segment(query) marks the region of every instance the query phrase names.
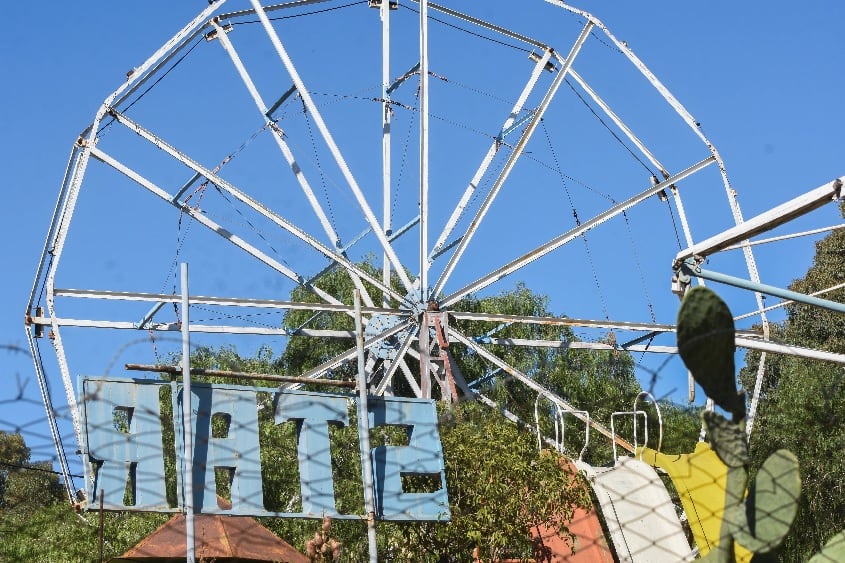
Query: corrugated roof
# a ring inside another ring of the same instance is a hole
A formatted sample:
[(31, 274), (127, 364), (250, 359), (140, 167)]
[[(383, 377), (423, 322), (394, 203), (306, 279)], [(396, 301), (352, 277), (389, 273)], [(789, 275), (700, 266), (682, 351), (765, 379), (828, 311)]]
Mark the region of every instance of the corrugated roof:
[[(278, 537), (251, 517), (201, 514), (194, 517), (195, 533), (195, 549), (196, 559), (235, 563), (260, 562), (308, 563), (308, 558)], [(181, 513), (172, 518), (143, 540), (118, 558), (114, 558), (110, 562), (167, 562), (186, 561), (185, 517)]]

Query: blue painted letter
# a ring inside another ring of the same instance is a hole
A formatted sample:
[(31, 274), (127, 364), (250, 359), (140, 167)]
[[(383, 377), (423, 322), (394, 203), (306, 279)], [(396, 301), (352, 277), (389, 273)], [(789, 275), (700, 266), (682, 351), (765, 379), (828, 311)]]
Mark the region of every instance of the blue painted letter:
[[(246, 514), (259, 514), (264, 511), (258, 429), (256, 390), (248, 388), (238, 388), (197, 383), (191, 386), (192, 396), (194, 436), (194, 506), (203, 513)], [(215, 469), (223, 469), (229, 481), (231, 498), (231, 509), (218, 505)], [(181, 417), (174, 417), (177, 433), (181, 437)], [(223, 435), (214, 438), (212, 424), (218, 426)], [(181, 411), (181, 389), (179, 395), (179, 410)]]
[[(92, 468), (95, 472), (93, 480), (85, 478), (89, 502), (98, 503), (100, 491), (104, 492), (104, 507), (111, 510), (131, 508), (138, 510), (168, 510), (165, 489), (159, 395), (160, 384), (146, 384), (141, 381), (122, 382), (85, 379), (82, 386), (83, 394), (81, 403), (84, 409), (85, 429), (88, 456), (92, 467), (86, 464), (86, 478)], [(135, 502), (127, 506), (124, 502), (127, 485)]]
[[(448, 520), (450, 516), (445, 479), (445, 470), (437, 423), (436, 408), (432, 400), (397, 398), (370, 398), (369, 403), (371, 427), (386, 425), (397, 425), (406, 427), (409, 434), (408, 446), (380, 446), (372, 450), (376, 487), (376, 511), (379, 518), (385, 520)], [(414, 474), (439, 476), (440, 488), (432, 492), (420, 493), (403, 493), (401, 476)]]
[(346, 397), (295, 391), (283, 391), (278, 394), (276, 416), (276, 424), (292, 420), (297, 421), (298, 439), (298, 454), (302, 500), (302, 513), (309, 516), (337, 515), (335, 503), (328, 422), (348, 424), (348, 410)]

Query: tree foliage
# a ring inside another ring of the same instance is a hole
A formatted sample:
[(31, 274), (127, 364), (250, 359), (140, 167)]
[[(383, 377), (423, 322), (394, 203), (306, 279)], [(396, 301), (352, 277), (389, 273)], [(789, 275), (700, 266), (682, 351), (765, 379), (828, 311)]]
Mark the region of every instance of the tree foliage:
[[(95, 561), (98, 550), (98, 513), (76, 514), (68, 502), (58, 478), (50, 462), (30, 462), (30, 450), (20, 434), (10, 434), (0, 431), (0, 513), (0, 561), (64, 561), (72, 563)], [(104, 517), (104, 538), (103, 551), (106, 559), (118, 556), (151, 532), (166, 519), (166, 515), (106, 513)]]
[(0, 431), (0, 513), (6, 518), (24, 518), (33, 510), (52, 503), (63, 496), (63, 490), (50, 462), (32, 462), (30, 458), (30, 450), (21, 434)]
[(432, 561), (443, 560), (442, 556), (448, 554), (454, 562), (466, 560), (473, 547), (478, 547), (478, 555), (484, 560), (496, 560), (505, 556), (526, 557), (531, 554), (527, 534), (528, 527), (543, 523), (552, 525), (566, 532), (566, 522), (571, 518), (575, 507), (590, 507), (589, 489), (582, 478), (562, 468), (562, 458), (553, 451), (545, 450), (539, 455), (534, 435), (494, 414), (486, 407), (469, 401), (457, 407), (443, 407), (440, 428), (444, 453), (452, 519), (448, 524), (426, 523), (402, 528), (402, 544), (425, 550)]
[[(557, 454), (539, 456), (535, 435), (511, 423), (496, 413), (473, 402), (440, 408), (440, 426), (452, 518), (450, 522), (405, 523), (379, 522), (378, 527), (379, 551), (384, 560), (407, 561), (468, 561), (476, 545), (483, 556), (498, 557), (505, 553), (528, 557), (532, 549), (527, 532), (529, 524), (544, 522), (559, 524), (565, 521), (575, 507), (588, 505), (590, 499), (584, 482), (562, 469)], [(295, 424), (275, 425), (268, 392), (268, 408), (258, 408), (265, 506), (271, 510), (295, 512), (300, 506)], [(364, 514), (356, 410), (351, 407), (349, 425), (330, 429), (334, 483), (337, 509), (343, 513)], [(240, 359), (234, 349), (225, 347), (220, 349), (197, 349), (192, 354), (192, 363), (198, 367), (244, 371), (267, 372), (279, 364), (267, 349), (262, 349), (255, 358)], [(336, 520), (332, 522), (332, 535), (343, 543), (342, 561), (359, 561), (367, 558), (366, 527), (362, 521)], [(262, 523), (301, 550), (312, 537), (320, 522), (294, 519), (263, 519)], [(387, 441), (397, 443), (402, 439), (390, 435), (396, 428), (379, 428), (371, 430), (371, 440), (374, 446)]]
[[(525, 558), (531, 555), (528, 527), (543, 522), (562, 527), (574, 508), (590, 505), (588, 490), (583, 480), (564, 469), (558, 454), (539, 454), (536, 433), (471, 400), (438, 407), (451, 515), (450, 522), (403, 523), (383, 522), (378, 523), (379, 557), (387, 561), (470, 561), (474, 550), (486, 560), (509, 556)], [(509, 364), (608, 425), (611, 412), (631, 409), (633, 398), (641, 391), (630, 355), (616, 352), (530, 346), (503, 346), (489, 338), (576, 341), (577, 337), (568, 326), (460, 321), (456, 327)], [(65, 548), (64, 561), (89, 560), (96, 549), (96, 513), (76, 517), (66, 507), (46, 504), (18, 526), (14, 538), (0, 554), (15, 560), (51, 560)], [(257, 382), (268, 390), (257, 395), (264, 503), (268, 511), (295, 512), (301, 510), (296, 423), (275, 424), (273, 396), (278, 384)], [(191, 360), (194, 367), (246, 372), (300, 375), (355, 345), (352, 339), (333, 339), (294, 335), (280, 356), (263, 347), (252, 357), (243, 357), (232, 347), (193, 349)], [(454, 343), (449, 348), (467, 381), (479, 380), (475, 388), (525, 421), (533, 424), (536, 393), (465, 347)], [(331, 427), (332, 467), (337, 509), (342, 513), (363, 515), (364, 509), (355, 407), (351, 400), (349, 425)], [(513, 290), (486, 297), (468, 297), (455, 306), (457, 310), (551, 317), (547, 299), (519, 284)], [(165, 520), (166, 515), (106, 515), (106, 554), (119, 555)], [(664, 451), (690, 452), (699, 427), (694, 411), (666, 403), (661, 405), (667, 422)], [(359, 561), (367, 558), (366, 524), (361, 520), (334, 520), (331, 535), (343, 543), (342, 561)], [(352, 330), (354, 320), (347, 314), (292, 310), (283, 319), (286, 328)], [(302, 551), (321, 522), (295, 519), (262, 519), (263, 524)], [(344, 270), (321, 276), (319, 287), (350, 303), (354, 285)], [(166, 451), (174, 449), (173, 415), (168, 388), (161, 395), (163, 442)], [(585, 459), (597, 466), (612, 460), (610, 441), (593, 437)], [(165, 466), (168, 500), (176, 506), (176, 455), (166, 453)], [(52, 521), (51, 540), (38, 545), (30, 539), (42, 521)], [(396, 443), (395, 428), (372, 430), (371, 444)], [(335, 368), (329, 377), (352, 379), (356, 374), (355, 361)], [(579, 431), (568, 431), (565, 446), (573, 453), (578, 453), (584, 440)], [(541, 403), (541, 429), (551, 434), (552, 420), (548, 403)], [(300, 287), (290, 296), (293, 301), (314, 302), (314, 295)], [(218, 495), (228, 497), (226, 478), (218, 482)], [(631, 434), (630, 422), (616, 424), (621, 432)], [(244, 383), (220, 378), (204, 378), (213, 383)], [(431, 487), (411, 479), (406, 487)], [(657, 432), (650, 432), (650, 445), (656, 446)], [(396, 384), (396, 395), (411, 392)], [(377, 269), (365, 262), (362, 267), (375, 274)], [(420, 366), (409, 359), (410, 368), (418, 372)], [(650, 415), (651, 428), (657, 419)]]
[[(796, 521), (785, 543), (780, 556), (782, 561), (803, 561), (819, 550), (831, 536), (845, 527), (845, 458), (841, 455), (845, 448), (845, 380), (839, 365), (787, 356), (767, 356), (764, 383), (761, 390), (758, 412), (750, 445), (753, 467), (758, 467), (766, 457), (779, 448), (789, 449), (798, 456), (802, 480), (802, 496)], [(845, 324), (841, 313), (806, 305), (794, 304), (789, 306), (786, 322), (773, 328), (772, 337), (802, 346), (845, 354)], [(812, 293), (841, 284), (845, 279), (842, 265), (845, 260), (845, 232), (835, 231), (817, 243), (814, 261), (805, 276), (792, 282), (790, 289), (804, 293)], [(752, 390), (761, 354), (750, 351), (740, 377), (746, 389)], [(824, 298), (845, 303), (845, 290), (840, 289), (825, 294)]]

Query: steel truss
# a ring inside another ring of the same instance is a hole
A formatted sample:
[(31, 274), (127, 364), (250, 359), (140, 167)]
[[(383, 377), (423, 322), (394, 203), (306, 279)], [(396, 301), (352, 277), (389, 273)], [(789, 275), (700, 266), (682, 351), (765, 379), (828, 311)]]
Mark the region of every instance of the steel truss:
[[(445, 399), (474, 394), (443, 352), (451, 342), (460, 343), (498, 369), (609, 436), (609, 430), (490, 351), (489, 345), (673, 354), (675, 347), (650, 344), (653, 337), (673, 333), (672, 324), (472, 313), (460, 310), (460, 303), (576, 240), (650, 200), (666, 195), (678, 216), (687, 249), (676, 255), (679, 260), (740, 245), (751, 284), (760, 284), (749, 238), (831, 199), (830, 185), (751, 223), (745, 222), (721, 157), (692, 116), (623, 41), (618, 40), (597, 17), (556, 0), (545, 2), (581, 20), (579, 32), (561, 48), (451, 8), (422, 0), (418, 2), (419, 54), (411, 69), (394, 79), (393, 36), (396, 3), (371, 1), (381, 20), (382, 40), (379, 106), (382, 162), (379, 194), (352, 172), (356, 168), (312, 90), (275, 18), (281, 14), (298, 14), (314, 5), (333, 6), (332, 0), (300, 0), (268, 5), (252, 0), (246, 8), (224, 13), (225, 0), (216, 0), (130, 74), (124, 84), (103, 101), (92, 122), (74, 144), (27, 305), (27, 334), (68, 494), (73, 497), (72, 481), (56, 420), (44, 365), (37, 353), (38, 338), (47, 328), (55, 351), (76, 439), (82, 443), (72, 371), (62, 334), (69, 327), (162, 333), (182, 331), (181, 323), (162, 321), (160, 312), (182, 298), (128, 284), (119, 288), (60, 288), (55, 281), (90, 165), (99, 164), (170, 208), (181, 219), (190, 220), (295, 286), (303, 287), (321, 299), (319, 304), (234, 296), (189, 296), (190, 303), (235, 311), (228, 322), (213, 324), (195, 322), (186, 327), (190, 333), (325, 337), (351, 340), (347, 350), (306, 373), (289, 375), (313, 378), (357, 357), (354, 331), (255, 325), (240, 321), (242, 311), (307, 311), (355, 316), (354, 305), (320, 286), (322, 274), (337, 269), (347, 273), (361, 294), (364, 322), (373, 325), (364, 346), (368, 352), (365, 364), (372, 394), (391, 394), (398, 371), (418, 397), (439, 395)], [(560, 101), (565, 83), (578, 88), (643, 163), (657, 172), (654, 177), (631, 178), (624, 197), (571, 228), (560, 227), (555, 236), (455, 287), (453, 276), (476, 250), (472, 244), (490, 221), (490, 213), (518, 166), (523, 164), (550, 108)], [(275, 149), (307, 202), (310, 228), (261, 200), (243, 179), (234, 179), (198, 155), (128, 113), (134, 103), (201, 40), (219, 45)], [(430, 14), (531, 50), (530, 69), (507, 113), (494, 126), (494, 132), (463, 190), (436, 197), (451, 202), (440, 232), (435, 231), (430, 165), (430, 102), (437, 99), (429, 83), (434, 74), (429, 58)], [(699, 154), (678, 168), (663, 164), (656, 153), (586, 77), (588, 73), (576, 70), (586, 47), (598, 41), (617, 50), (700, 142)], [(293, 99), (299, 100), (333, 166), (339, 171), (342, 189), (363, 221), (364, 233), (345, 241), (336, 227), (331, 208), (318, 194), (321, 181), (299, 164), (309, 159), (287, 134), (278, 112)], [(404, 103), (397, 94), (416, 84), (418, 91), (419, 140), (418, 215), (400, 229), (394, 229), (394, 191), (399, 180), (394, 164), (393, 109)], [(190, 197), (208, 186), (323, 260), (318, 274), (292, 266), (238, 230), (243, 226), (214, 217)], [(688, 180), (710, 169), (717, 169), (735, 227), (723, 234), (696, 244), (680, 194)], [(460, 327), (463, 320), (598, 329), (630, 336), (615, 342), (555, 341), (466, 334)], [(183, 183), (163, 183), (103, 142), (110, 129), (127, 131), (153, 153), (180, 168), (188, 179)], [(268, 93), (264, 76), (239, 40), (239, 25), (257, 22), (273, 59), (273, 72), (288, 81), (281, 95)], [(737, 346), (845, 363), (845, 357), (769, 342), (766, 312), (757, 286), (756, 301), (762, 332), (737, 331)], [(133, 318), (117, 315), (66, 316), (63, 307), (78, 311), (86, 302), (148, 304), (148, 313)], [(380, 275), (374, 275), (351, 258), (350, 247), (366, 237), (383, 260)], [(415, 255), (399, 254), (400, 238), (416, 229), (419, 241)], [(422, 373), (411, 373), (407, 357), (421, 361)], [(630, 449), (631, 445), (616, 436), (617, 443)], [(392, 348), (386, 357), (376, 349)], [(381, 217), (375, 212), (381, 198)]]

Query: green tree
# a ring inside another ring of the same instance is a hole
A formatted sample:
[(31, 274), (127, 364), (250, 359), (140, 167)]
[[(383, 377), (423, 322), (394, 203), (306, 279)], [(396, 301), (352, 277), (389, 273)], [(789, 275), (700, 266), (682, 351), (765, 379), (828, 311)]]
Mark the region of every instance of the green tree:
[(62, 497), (62, 488), (50, 462), (31, 462), (30, 457), (31, 453), (21, 434), (0, 431), (0, 512), (7, 517), (22, 517), (36, 508), (50, 504)]
[[(98, 513), (90, 513), (83, 515), (76, 514), (64, 495), (64, 490), (50, 462), (30, 462), (30, 450), (20, 434), (11, 434), (0, 431), (0, 526), (0, 561), (51, 561), (88, 562), (95, 558), (98, 551)], [(104, 553), (107, 558), (120, 555), (152, 531), (167, 518), (163, 514), (105, 514)]]
[(449, 523), (426, 522), (413, 525), (395, 526), (402, 540), (394, 549), (409, 545), (412, 550), (404, 560), (420, 560), (420, 553), (424, 553), (428, 561), (467, 561), (473, 550), (484, 560), (497, 560), (506, 556), (526, 558), (531, 556), (531, 546), (526, 533), (530, 526), (545, 523), (557, 526), (565, 533), (565, 523), (571, 518), (575, 507), (590, 507), (589, 489), (582, 478), (562, 468), (562, 458), (555, 452), (548, 450), (539, 455), (534, 434), (498, 416), (491, 416), (490, 409), (474, 402), (467, 402), (454, 407), (443, 406), (440, 426), (450, 501), (451, 519)]
[[(452, 516), (452, 521), (407, 524), (384, 522), (378, 524), (379, 551), (382, 557), (400, 561), (468, 560), (477, 545), (484, 556), (499, 556), (506, 551), (521, 556), (530, 556), (531, 547), (527, 532), (529, 524), (541, 522), (562, 523), (574, 508), (589, 503), (589, 495), (583, 482), (561, 468), (558, 455), (538, 456), (536, 436), (472, 401), (458, 405), (441, 408), (441, 431)], [(271, 398), (267, 393), (268, 408), (259, 408), (259, 429), (262, 453), (262, 474), (265, 506), (272, 510), (294, 512), (300, 509), (298, 468), (295, 424), (275, 425)], [(363, 487), (361, 481), (356, 412), (354, 406), (350, 408), (350, 425), (331, 428), (333, 474), (337, 507), (340, 512), (364, 514)], [(266, 348), (252, 358), (240, 358), (232, 347), (217, 349), (202, 348), (192, 351), (192, 365), (199, 367), (268, 373), (280, 364)], [(362, 521), (336, 520), (332, 523), (332, 536), (343, 542), (343, 561), (359, 561), (367, 558), (366, 527)], [(301, 550), (312, 537), (320, 522), (294, 519), (263, 519), (262, 523)], [(372, 430), (371, 439), (374, 446), (384, 442), (401, 443), (401, 437), (391, 435), (397, 428)], [(222, 384), (220, 378), (205, 378)]]
[(17, 433), (11, 434), (0, 430), (0, 507), (4, 508), (8, 508), (10, 501), (7, 496), (9, 478), (22, 468), (29, 461), (30, 451), (26, 445), (21, 434)]
[[(787, 448), (798, 456), (802, 480), (802, 495), (797, 518), (780, 554), (781, 561), (804, 561), (821, 548), (830, 537), (845, 527), (845, 458), (841, 455), (845, 447), (845, 385), (841, 366), (786, 356), (774, 356), (769, 354), (766, 361), (766, 373), (759, 399), (758, 411), (750, 443), (753, 469), (778, 448)], [(817, 307), (795, 304), (789, 306), (787, 319), (772, 331), (773, 339), (782, 339), (793, 344), (845, 354), (845, 325), (842, 314)], [(845, 276), (842, 266), (845, 255), (845, 232), (835, 231), (817, 243), (814, 261), (805, 276), (793, 282), (789, 288), (804, 293), (812, 293), (841, 284)], [(746, 389), (753, 390), (760, 353), (749, 352), (740, 377)], [(845, 303), (845, 289), (825, 293), (824, 298)]]

